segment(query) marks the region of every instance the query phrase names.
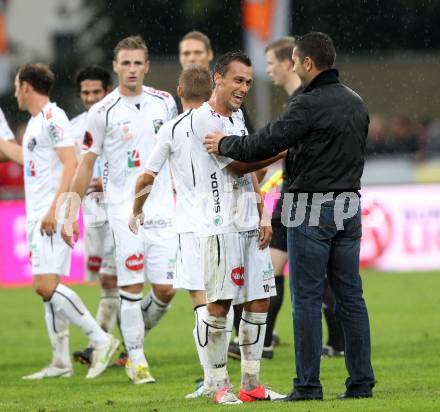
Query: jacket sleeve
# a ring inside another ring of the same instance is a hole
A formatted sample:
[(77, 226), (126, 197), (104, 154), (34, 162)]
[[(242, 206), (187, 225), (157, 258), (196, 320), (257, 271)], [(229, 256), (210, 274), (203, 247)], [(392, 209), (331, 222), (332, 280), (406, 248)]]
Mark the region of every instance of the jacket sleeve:
[(226, 136), (220, 141), (219, 150), (221, 155), (237, 160), (245, 162), (250, 162), (264, 160), (274, 156), (292, 146), (298, 140), (305, 137), (309, 128), (309, 116), (306, 102), (302, 95), (297, 98), (291, 100), (286, 110), (278, 120), (269, 123), (264, 127), (255, 133), (248, 136)]

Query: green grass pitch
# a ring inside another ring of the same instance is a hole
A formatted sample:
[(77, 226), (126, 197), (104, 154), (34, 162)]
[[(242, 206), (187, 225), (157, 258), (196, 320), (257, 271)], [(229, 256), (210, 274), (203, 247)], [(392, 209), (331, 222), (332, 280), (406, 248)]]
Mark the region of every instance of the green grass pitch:
[[(180, 411), (205, 411), (225, 409), (268, 410), (293, 410), (298, 412), (355, 411), (440, 411), (440, 273), (385, 274), (366, 271), (363, 275), (365, 294), (369, 308), (372, 331), (373, 364), (378, 382), (373, 399), (349, 401), (336, 400), (337, 394), (343, 391), (346, 373), (342, 359), (327, 359), (322, 361), (321, 378), (324, 388), (325, 402), (309, 402), (294, 404), (274, 404), (263, 402), (244, 405), (219, 407), (209, 399), (186, 401), (184, 395), (193, 390), (195, 380), (202, 376), (192, 340), (193, 314), (187, 294), (179, 291), (169, 312), (158, 327), (147, 337), (145, 346), (153, 375), (157, 380), (157, 384), (135, 386), (129, 382), (124, 370), (117, 368), (108, 369), (102, 376), (92, 381), (85, 380), (86, 369), (81, 365), (75, 365), (75, 376), (69, 379), (34, 381), (22, 381), (20, 376), (36, 371), (50, 361), (50, 350), (43, 315), (43, 305), (31, 289), (0, 289), (0, 411), (35, 411), (39, 412), (72, 411), (141, 411), (145, 412)], [(262, 382), (270, 384), (275, 390), (287, 393), (291, 388), (291, 380), (294, 375), (290, 303), (287, 295), (276, 329), (282, 340), (273, 360), (262, 362)], [(94, 286), (74, 287), (94, 314), (96, 309), (99, 289)], [(71, 351), (84, 347), (87, 339), (72, 326), (71, 331)], [(239, 387), (239, 362), (230, 360), (229, 369), (235, 389)]]

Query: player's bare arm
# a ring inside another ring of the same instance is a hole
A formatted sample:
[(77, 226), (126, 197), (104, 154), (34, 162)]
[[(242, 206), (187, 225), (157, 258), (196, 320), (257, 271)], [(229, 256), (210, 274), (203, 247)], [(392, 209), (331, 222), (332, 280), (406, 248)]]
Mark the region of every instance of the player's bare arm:
[(57, 220), (56, 222), (57, 209), (63, 194), (68, 191), (72, 179), (77, 165), (74, 147), (64, 147), (55, 149), (60, 160), (63, 165), (63, 169), (58, 189), (56, 193), (49, 209), (41, 223), (40, 230), (42, 235), (52, 236), (56, 232)]
[(0, 162), (12, 161), (22, 166), (23, 166), (23, 158), (22, 147), (14, 140), (5, 140), (0, 137)]
[[(66, 221), (63, 225), (61, 234), (66, 244), (73, 248), (74, 244), (72, 237), (72, 233), (76, 242), (79, 232), (77, 221), (78, 211), (79, 213), (80, 202), (75, 200), (83, 198), (89, 186), (93, 173), (93, 169), (97, 156), (94, 152), (89, 152), (83, 155), (71, 181), (69, 190), (69, 201), (67, 202), (66, 213)], [(73, 228), (66, 228), (66, 222), (71, 222)]]
[(252, 179), (254, 190), (256, 194), (258, 211), (260, 219), (260, 249), (263, 249), (269, 246), (272, 235), (271, 219), (265, 207), (257, 177), (254, 172), (252, 175)]
[(155, 179), (155, 173), (151, 171), (147, 170), (140, 175), (137, 179), (135, 187), (135, 192), (136, 194), (134, 199), (133, 206), (132, 214), (129, 219), (129, 228), (134, 234), (138, 234), (138, 221), (141, 226), (144, 220), (143, 207), (148, 198), (150, 191)]

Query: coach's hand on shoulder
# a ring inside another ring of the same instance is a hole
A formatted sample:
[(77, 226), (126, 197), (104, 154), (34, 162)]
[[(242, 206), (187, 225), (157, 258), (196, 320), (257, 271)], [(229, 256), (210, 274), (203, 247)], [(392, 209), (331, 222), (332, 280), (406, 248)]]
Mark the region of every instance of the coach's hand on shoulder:
[(132, 214), (129, 219), (128, 224), (130, 231), (137, 235), (139, 230), (139, 225), (143, 226), (145, 216), (143, 212), (142, 212), (138, 214)]
[(269, 246), (272, 236), (272, 227), (269, 222), (269, 225), (264, 225), (263, 223), (265, 222), (261, 221), (260, 222), (260, 235), (259, 237), (260, 243), (259, 245), (260, 249), (264, 249)]
[[(79, 237), (79, 228), (78, 221), (73, 221), (75, 222), (64, 222), (62, 226), (61, 233), (61, 235), (64, 241), (69, 247), (73, 248)], [(72, 238), (73, 236), (73, 240), (72, 242)]]
[(221, 139), (226, 135), (221, 132), (211, 132), (205, 137), (204, 144), (208, 152), (208, 153), (217, 155), (220, 154), (219, 151), (219, 143)]
[(44, 217), (41, 222), (40, 228), (40, 232), (42, 236), (47, 235), (47, 236), (51, 236), (56, 233), (56, 228), (57, 224), (56, 217), (56, 211), (52, 206)]

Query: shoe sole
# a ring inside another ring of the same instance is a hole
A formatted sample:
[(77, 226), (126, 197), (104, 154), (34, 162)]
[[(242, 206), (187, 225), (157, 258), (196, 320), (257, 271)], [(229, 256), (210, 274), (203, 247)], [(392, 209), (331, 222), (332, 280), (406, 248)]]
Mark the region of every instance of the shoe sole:
[(63, 373), (55, 376), (46, 376), (35, 378), (24, 376), (23, 375), (22, 380), (39, 380), (48, 379), (65, 378), (69, 378), (73, 376), (73, 371), (67, 371)]

